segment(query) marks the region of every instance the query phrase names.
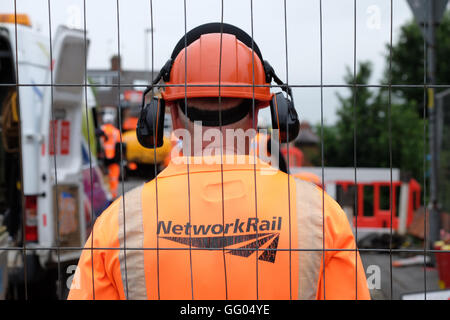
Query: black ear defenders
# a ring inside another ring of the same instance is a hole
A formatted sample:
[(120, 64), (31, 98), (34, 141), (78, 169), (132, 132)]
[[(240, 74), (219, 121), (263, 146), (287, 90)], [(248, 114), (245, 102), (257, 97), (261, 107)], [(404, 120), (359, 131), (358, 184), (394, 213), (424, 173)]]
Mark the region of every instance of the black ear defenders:
[(272, 125), (273, 130), (279, 129), (279, 142), (284, 143), (292, 141), (297, 137), (300, 129), (300, 125), (297, 113), (294, 106), (293, 101), (285, 97), (282, 92), (274, 94), (270, 106)]
[[(295, 108), (291, 89), (278, 78), (270, 64), (262, 58), (261, 52), (256, 44), (249, 35), (242, 30), (234, 26), (228, 24), (214, 23), (208, 23), (195, 28), (182, 37), (175, 47), (169, 60), (168, 60), (152, 83), (143, 93), (141, 111), (136, 130), (137, 138), (140, 144), (145, 147), (150, 149), (163, 146), (163, 142), (165, 107), (165, 101), (161, 98), (153, 97), (149, 103), (145, 105), (145, 98), (148, 93), (153, 90), (154, 86), (162, 79), (166, 82), (170, 81), (170, 74), (173, 62), (177, 56), (184, 48), (200, 38), (202, 34), (217, 33), (225, 33), (234, 35), (240, 41), (251, 48), (253, 43), (253, 50), (258, 56), (263, 64), (267, 84), (275, 81), (286, 94), (286, 98), (282, 92), (274, 94), (270, 104), (272, 127), (274, 130), (279, 129), (279, 142), (284, 143), (292, 141), (297, 137), (300, 127), (298, 116)], [(216, 115), (207, 115), (212, 118), (219, 118), (219, 113), (222, 112), (222, 118), (225, 111), (210, 111), (218, 114)]]
[(141, 107), (141, 112), (138, 121), (136, 131), (137, 138), (139, 142), (143, 147), (151, 149), (157, 147), (161, 147), (163, 144), (164, 122), (165, 110), (165, 100), (153, 96), (149, 104), (145, 104), (145, 98), (148, 93), (153, 90), (153, 87), (159, 82), (162, 77), (160, 72), (156, 78), (149, 87), (146, 88), (143, 93)]

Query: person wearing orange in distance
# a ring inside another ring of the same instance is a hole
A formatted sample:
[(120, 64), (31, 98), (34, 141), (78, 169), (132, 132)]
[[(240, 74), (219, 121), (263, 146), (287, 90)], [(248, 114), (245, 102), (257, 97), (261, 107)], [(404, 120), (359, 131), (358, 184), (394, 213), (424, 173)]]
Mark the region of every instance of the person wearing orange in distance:
[[(255, 126), (259, 109), (271, 105), (273, 130), (279, 130), (280, 143), (286, 143), (286, 131), (291, 139), (297, 137), (299, 124), (289, 88), (284, 85), (286, 93), (272, 93), (269, 86), (272, 80), (283, 85), (248, 34), (230, 24), (212, 23), (194, 28), (181, 39), (153, 85), (163, 79), (166, 85), (161, 97), (143, 105), (137, 129), (139, 143), (150, 149), (162, 144), (163, 116), (166, 107), (170, 108), (174, 131), (183, 132), (183, 156), (172, 158), (167, 168), (151, 181), (127, 193), (112, 204), (99, 218), (81, 256), (68, 299), (349, 299), (370, 299), (365, 275), (358, 252), (354, 251), (355, 240), (345, 214), (336, 202), (316, 186), (280, 171), (254, 156), (250, 156), (249, 143), (235, 144), (235, 138), (225, 133), (250, 132)], [(220, 144), (210, 137), (218, 133)], [(219, 87), (219, 65), (221, 69), (220, 83), (228, 85)], [(202, 138), (195, 148), (199, 133)]]
[(120, 169), (120, 165), (117, 162), (116, 148), (116, 144), (120, 142), (120, 130), (114, 126), (114, 116), (108, 112), (103, 115), (103, 124), (97, 134), (101, 136), (101, 140), (105, 158), (105, 163), (107, 166), (109, 183), (111, 196), (116, 199), (118, 192)]

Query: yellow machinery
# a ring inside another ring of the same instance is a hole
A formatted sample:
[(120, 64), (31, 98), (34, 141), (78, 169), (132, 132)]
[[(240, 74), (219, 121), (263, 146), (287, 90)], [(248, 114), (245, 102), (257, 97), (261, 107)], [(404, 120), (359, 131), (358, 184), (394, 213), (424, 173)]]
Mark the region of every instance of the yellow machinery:
[(163, 163), (167, 156), (168, 157), (171, 150), (171, 142), (168, 137), (164, 137), (164, 142), (162, 146), (156, 149), (156, 159), (155, 156), (155, 149), (148, 149), (141, 146), (137, 139), (136, 132), (135, 130), (130, 130), (124, 132), (122, 136), (122, 140), (126, 146), (126, 158), (128, 163), (133, 162), (139, 164), (158, 164)]
[(130, 170), (136, 170), (137, 168), (157, 164), (160, 170), (163, 168), (169, 159), (172, 146), (170, 139), (171, 127), (171, 120), (169, 112), (166, 115), (164, 133), (164, 142), (162, 146), (156, 149), (156, 155), (154, 149), (148, 149), (141, 146), (137, 139), (136, 132), (136, 128), (140, 112), (140, 104), (142, 93), (134, 90), (129, 90), (124, 92), (124, 100), (129, 104), (129, 108), (123, 109), (122, 119), (124, 119), (122, 126), (123, 131), (122, 140), (126, 147), (126, 161)]

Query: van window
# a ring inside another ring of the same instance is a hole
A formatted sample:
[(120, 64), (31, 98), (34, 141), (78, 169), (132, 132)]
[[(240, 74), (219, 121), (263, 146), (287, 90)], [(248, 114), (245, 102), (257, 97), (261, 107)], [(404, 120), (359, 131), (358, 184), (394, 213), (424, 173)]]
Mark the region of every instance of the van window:
[(382, 210), (390, 210), (391, 206), (390, 205), (391, 198), (390, 200), (390, 186), (380, 186), (379, 189), (380, 200), (379, 201), (379, 209)]
[(372, 185), (364, 185), (363, 188), (363, 208), (364, 212), (363, 215), (366, 216), (373, 216), (374, 214), (374, 186)]

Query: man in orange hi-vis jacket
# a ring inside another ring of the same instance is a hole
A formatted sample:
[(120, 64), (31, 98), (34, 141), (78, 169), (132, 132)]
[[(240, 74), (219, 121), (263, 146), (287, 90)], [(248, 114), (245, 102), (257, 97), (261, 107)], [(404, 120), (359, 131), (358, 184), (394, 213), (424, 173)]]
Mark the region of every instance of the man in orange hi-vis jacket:
[(113, 198), (116, 198), (118, 193), (119, 178), (120, 172), (120, 166), (117, 162), (116, 148), (116, 144), (120, 142), (120, 130), (115, 127), (113, 123), (114, 121), (114, 116), (108, 112), (103, 115), (103, 124), (101, 127), (101, 133), (100, 131), (102, 146), (104, 151), (105, 161), (107, 166), (110, 191)]
[[(172, 157), (168, 167), (153, 180), (117, 199), (98, 219), (82, 253), (68, 299), (370, 299), (365, 274), (346, 215), (336, 202), (315, 185), (279, 171), (249, 151), (259, 109), (271, 105), (273, 133), (277, 135), (282, 143), (290, 141), (298, 134), (298, 121), (289, 88), (281, 82), (250, 37), (244, 31), (227, 24), (213, 23), (196, 27), (182, 38), (153, 85), (164, 79), (165, 87), (161, 97), (143, 105), (137, 129), (138, 140), (147, 148), (161, 145), (165, 107), (170, 108), (173, 126), (183, 143), (183, 155)], [(272, 78), (288, 94), (270, 92)]]

